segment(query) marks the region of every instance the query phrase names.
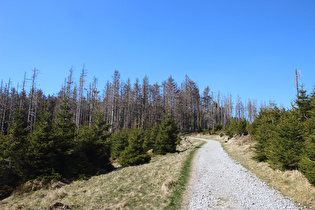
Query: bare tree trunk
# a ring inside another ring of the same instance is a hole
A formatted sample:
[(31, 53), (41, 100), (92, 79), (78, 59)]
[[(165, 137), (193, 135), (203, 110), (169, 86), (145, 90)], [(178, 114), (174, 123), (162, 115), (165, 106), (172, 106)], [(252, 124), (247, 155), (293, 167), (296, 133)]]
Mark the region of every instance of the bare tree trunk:
[(1, 130), (1, 135), (3, 132), (3, 121), (4, 123), (3, 118), (4, 106), (5, 90), (3, 90), (3, 80), (1, 80), (0, 93), (0, 118), (1, 122), (0, 120)]
[(89, 106), (90, 104), (89, 109), (90, 107), (89, 112), (89, 126), (91, 126), (93, 121), (93, 116), (95, 108), (97, 103), (99, 91), (97, 89), (97, 82), (98, 82), (96, 77), (93, 78), (93, 82), (94, 83), (90, 84), (90, 89), (89, 93), (90, 91)]
[(122, 102), (123, 116), (123, 128), (126, 129), (130, 128), (131, 124), (131, 110), (130, 105), (131, 107), (131, 87), (130, 80), (129, 78), (125, 84), (124, 84), (122, 88), (123, 90), (122, 99), (121, 104)]
[(116, 129), (118, 128), (118, 123), (119, 125), (118, 118), (118, 111), (117, 113), (118, 107), (118, 103), (120, 88), (120, 83), (119, 85), (120, 79), (120, 75), (118, 71), (115, 71), (114, 73), (112, 86), (111, 91), (111, 97), (112, 95), (111, 104), (112, 102), (111, 109), (111, 118), (110, 123), (112, 126), (111, 125), (111, 130), (112, 132)]
[(6, 116), (7, 108), (9, 97), (9, 93), (11, 81), (9, 78), (9, 81), (7, 85), (6, 84), (6, 88), (4, 88), (3, 106), (2, 113), (1, 131), (2, 134), (4, 130), (4, 125), (6, 121)]
[(150, 91), (149, 81), (147, 76), (146, 75), (143, 79), (142, 90), (142, 117), (140, 127), (145, 129), (146, 124), (148, 121), (149, 101), (149, 89)]
[(28, 119), (27, 117), (28, 128), (29, 130), (33, 130), (32, 129), (34, 125), (36, 116), (35, 117), (36, 102), (37, 104), (36, 98), (36, 94), (35, 96), (36, 90), (36, 79), (38, 70), (35, 67), (33, 71), (32, 82), (32, 86), (30, 91), (29, 100)]
[(152, 121), (155, 122), (160, 122), (162, 119), (162, 115), (163, 111), (162, 106), (162, 97), (160, 91), (160, 85), (159, 87), (158, 83), (155, 83), (152, 88), (151, 92), (153, 102), (152, 103)]
[(67, 82), (66, 96), (69, 100), (71, 97), (71, 93), (73, 82), (73, 67), (71, 67), (69, 71), (69, 74)]
[(139, 127), (141, 120), (142, 115), (141, 112), (142, 111), (141, 106), (141, 85), (140, 87), (139, 82), (138, 78), (137, 78), (133, 88), (132, 95), (132, 100), (133, 98), (132, 105), (132, 115), (133, 121), (132, 119), (133, 125), (134, 126), (135, 126)]
[(220, 100), (221, 100), (220, 92), (218, 89), (217, 104), (217, 112), (216, 110), (217, 114), (216, 113), (217, 117), (217, 123), (220, 123), (221, 125), (221, 110), (220, 106), (221, 106)]
[(25, 71), (24, 78), (22, 88), (21, 96), (20, 97), (20, 101), (19, 108), (21, 111), (24, 107), (24, 103), (23, 105), (24, 101), (23, 100), (26, 95), (25, 89), (26, 81), (26, 73)]
[(299, 97), (299, 90), (298, 77), (298, 73), (296, 68), (295, 70), (296, 84), (297, 98)]
[(233, 115), (233, 107), (232, 96), (230, 93), (229, 98), (229, 119), (231, 119)]
[(81, 115), (82, 103), (84, 87), (85, 79), (84, 79), (86, 75), (85, 66), (84, 64), (83, 66), (80, 77), (79, 92), (77, 103), (76, 118), (76, 126), (79, 127), (80, 123)]

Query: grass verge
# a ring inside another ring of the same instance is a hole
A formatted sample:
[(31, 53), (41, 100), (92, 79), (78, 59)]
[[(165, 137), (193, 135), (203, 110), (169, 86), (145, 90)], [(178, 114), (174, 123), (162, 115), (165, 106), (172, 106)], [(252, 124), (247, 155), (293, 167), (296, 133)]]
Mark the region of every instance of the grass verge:
[(186, 160), (183, 165), (179, 179), (177, 184), (175, 187), (174, 191), (169, 198), (170, 199), (170, 203), (169, 204), (165, 209), (181, 209), (181, 207), (183, 199), (183, 193), (186, 189), (186, 185), (188, 182), (189, 177), (191, 169), (191, 164), (194, 156), (198, 148), (202, 147), (206, 142), (204, 142), (204, 141), (199, 144), (201, 145), (196, 146), (188, 156)]
[(256, 141), (249, 136), (239, 137), (229, 140), (226, 144), (227, 136), (220, 137), (219, 135), (198, 135), (198, 137), (220, 141), (223, 147), (228, 154), (234, 159), (240, 163), (246, 168), (250, 171), (257, 175), (259, 178), (265, 182), (271, 187), (279, 191), (286, 197), (290, 197), (298, 207), (306, 209), (315, 207), (315, 187), (311, 185), (303, 174), (297, 170), (285, 171), (275, 170), (270, 167), (268, 163), (255, 161), (251, 158), (254, 156), (254, 151), (253, 146), (255, 145)]
[[(180, 192), (184, 189), (184, 185), (188, 175), (190, 161), (187, 160), (192, 158), (192, 154), (202, 141), (196, 140), (191, 140), (191, 144), (183, 143), (177, 149), (181, 152), (154, 156), (148, 164), (123, 168), (100, 176), (95, 176), (88, 180), (84, 181), (76, 181), (70, 184), (54, 189), (43, 189), (18, 195), (14, 195), (0, 201), (0, 209), (49, 209), (50, 207), (78, 209), (164, 209), (165, 207), (172, 208), (181, 202)], [(185, 171), (186, 175), (182, 175)]]

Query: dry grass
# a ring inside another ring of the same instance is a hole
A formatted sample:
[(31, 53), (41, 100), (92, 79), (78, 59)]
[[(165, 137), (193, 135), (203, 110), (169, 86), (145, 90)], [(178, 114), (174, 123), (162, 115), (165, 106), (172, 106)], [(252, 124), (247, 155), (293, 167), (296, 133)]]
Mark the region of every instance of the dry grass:
[(253, 172), (270, 186), (280, 191), (283, 195), (291, 198), (296, 204), (302, 208), (310, 208), (315, 207), (315, 187), (311, 185), (302, 173), (296, 170), (283, 172), (279, 170), (274, 170), (266, 163), (262, 162), (258, 162), (252, 159), (254, 152), (252, 146), (254, 146), (255, 142), (250, 136), (239, 137), (237, 138), (233, 138), (226, 143), (224, 142), (227, 140), (227, 136), (221, 137), (217, 135), (208, 136), (210, 135), (199, 135), (197, 136), (209, 139), (217, 140), (221, 142), (224, 148), (229, 154), (233, 158), (239, 162), (249, 170)]
[(43, 189), (19, 195), (12, 196), (0, 202), (0, 209), (46, 209), (53, 205), (58, 206), (69, 207), (73, 209), (162, 209), (170, 204), (170, 199), (181, 174), (181, 170), (185, 161), (192, 150), (202, 142), (196, 140), (192, 140), (192, 145), (186, 144), (182, 145), (178, 148), (181, 152), (162, 156), (158, 155), (153, 157), (150, 163), (138, 166), (122, 168), (107, 174), (93, 177), (89, 180), (85, 181), (77, 181), (58, 189)]

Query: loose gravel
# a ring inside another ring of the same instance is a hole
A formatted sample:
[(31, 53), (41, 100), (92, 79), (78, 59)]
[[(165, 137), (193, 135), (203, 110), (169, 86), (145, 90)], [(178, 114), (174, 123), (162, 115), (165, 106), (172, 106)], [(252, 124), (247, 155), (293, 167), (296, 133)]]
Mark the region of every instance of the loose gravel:
[(223, 149), (220, 142), (211, 140), (201, 139), (207, 142), (197, 152), (194, 158), (189, 182), (185, 199), (184, 200), (184, 209), (267, 209), (298, 209), (289, 198), (284, 198), (278, 191), (271, 188), (264, 182), (260, 180), (253, 174), (233, 159), (229, 157), (227, 153)]

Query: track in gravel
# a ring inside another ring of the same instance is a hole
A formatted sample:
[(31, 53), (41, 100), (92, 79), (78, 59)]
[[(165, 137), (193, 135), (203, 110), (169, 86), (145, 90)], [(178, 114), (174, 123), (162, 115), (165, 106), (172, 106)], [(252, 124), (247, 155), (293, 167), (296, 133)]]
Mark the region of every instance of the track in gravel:
[(211, 140), (196, 138), (207, 142), (197, 152), (194, 158), (186, 196), (184, 200), (184, 208), (187, 209), (266, 209), (298, 209), (291, 200), (285, 198), (277, 191), (269, 187), (263, 182), (241, 165), (231, 158), (228, 155), (223, 149), (220, 142)]

